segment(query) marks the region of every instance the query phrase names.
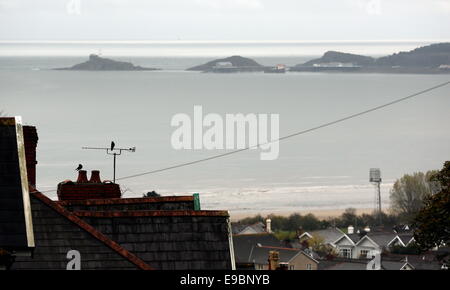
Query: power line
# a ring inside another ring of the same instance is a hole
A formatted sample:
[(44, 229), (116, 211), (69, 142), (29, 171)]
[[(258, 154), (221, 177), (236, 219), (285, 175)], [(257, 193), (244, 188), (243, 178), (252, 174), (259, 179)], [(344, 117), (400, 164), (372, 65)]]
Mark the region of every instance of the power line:
[(450, 81), (448, 81), (437, 85), (396, 100), (383, 104), (358, 113), (353, 114), (349, 116), (314, 127), (301, 131), (287, 135), (271, 141), (265, 143), (261, 143), (251, 146), (244, 148), (231, 151), (226, 153), (220, 154), (205, 158), (189, 162), (184, 163), (146, 172), (140, 173), (119, 178), (116, 180), (123, 180), (161, 172), (191, 165), (215, 159), (238, 153), (244, 151), (261, 146), (280, 141), (313, 131), (326, 127), (372, 112), (392, 105), (412, 98), (450, 84)]
[[(304, 130), (290, 134), (268, 142), (263, 143), (259, 143), (255, 145), (212, 156), (192, 161), (171, 166), (150, 171), (139, 173), (115, 179), (118, 180), (124, 180), (157, 173), (174, 169), (188, 166), (207, 161), (216, 159), (234, 154), (252, 149), (261, 146), (269, 144), (291, 138), (300, 135), (314, 131), (337, 124), (381, 109), (407, 100), (426, 93), (432, 91), (450, 84), (450, 81), (448, 81), (426, 89), (392, 101), (357, 113), (326, 123)], [(57, 190), (48, 190), (46, 191), (40, 191), (43, 192), (52, 192)]]

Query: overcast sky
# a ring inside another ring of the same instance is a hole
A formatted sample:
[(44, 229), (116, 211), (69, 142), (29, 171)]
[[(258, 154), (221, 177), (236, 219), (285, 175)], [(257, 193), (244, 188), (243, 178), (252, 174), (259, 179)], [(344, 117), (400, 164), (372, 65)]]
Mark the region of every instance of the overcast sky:
[(0, 40), (199, 40), (364, 40), (450, 40), (450, 0), (211, 0), (0, 0)]

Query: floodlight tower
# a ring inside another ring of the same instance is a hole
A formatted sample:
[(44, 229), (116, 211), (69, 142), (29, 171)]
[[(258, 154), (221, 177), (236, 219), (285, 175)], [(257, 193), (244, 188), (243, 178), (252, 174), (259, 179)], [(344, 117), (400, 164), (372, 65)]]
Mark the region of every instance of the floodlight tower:
[(369, 174), (370, 182), (376, 186), (375, 202), (376, 212), (378, 214), (379, 218), (380, 226), (381, 224), (381, 216), (382, 212), (381, 203), (381, 196), (380, 185), (382, 180), (381, 177), (381, 173), (379, 168), (371, 168)]

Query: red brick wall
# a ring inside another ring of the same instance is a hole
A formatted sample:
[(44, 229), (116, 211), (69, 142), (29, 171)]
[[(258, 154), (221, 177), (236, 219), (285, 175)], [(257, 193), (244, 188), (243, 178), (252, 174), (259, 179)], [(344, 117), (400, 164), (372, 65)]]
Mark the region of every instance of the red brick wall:
[(110, 183), (83, 183), (67, 182), (63, 182), (58, 185), (58, 189), (57, 193), (59, 201), (66, 200), (76, 200), (97, 199), (120, 198), (121, 194), (120, 188), (118, 184)]

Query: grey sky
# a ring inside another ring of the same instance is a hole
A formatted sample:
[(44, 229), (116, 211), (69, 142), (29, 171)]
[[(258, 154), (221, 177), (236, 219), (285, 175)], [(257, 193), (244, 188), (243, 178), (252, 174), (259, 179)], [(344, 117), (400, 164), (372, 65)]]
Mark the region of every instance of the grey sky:
[(103, 0), (0, 0), (0, 40), (191, 40), (388, 40), (400, 40), (421, 39), (444, 40), (450, 39), (450, 0), (314, 0), (308, 1), (298, 0)]

